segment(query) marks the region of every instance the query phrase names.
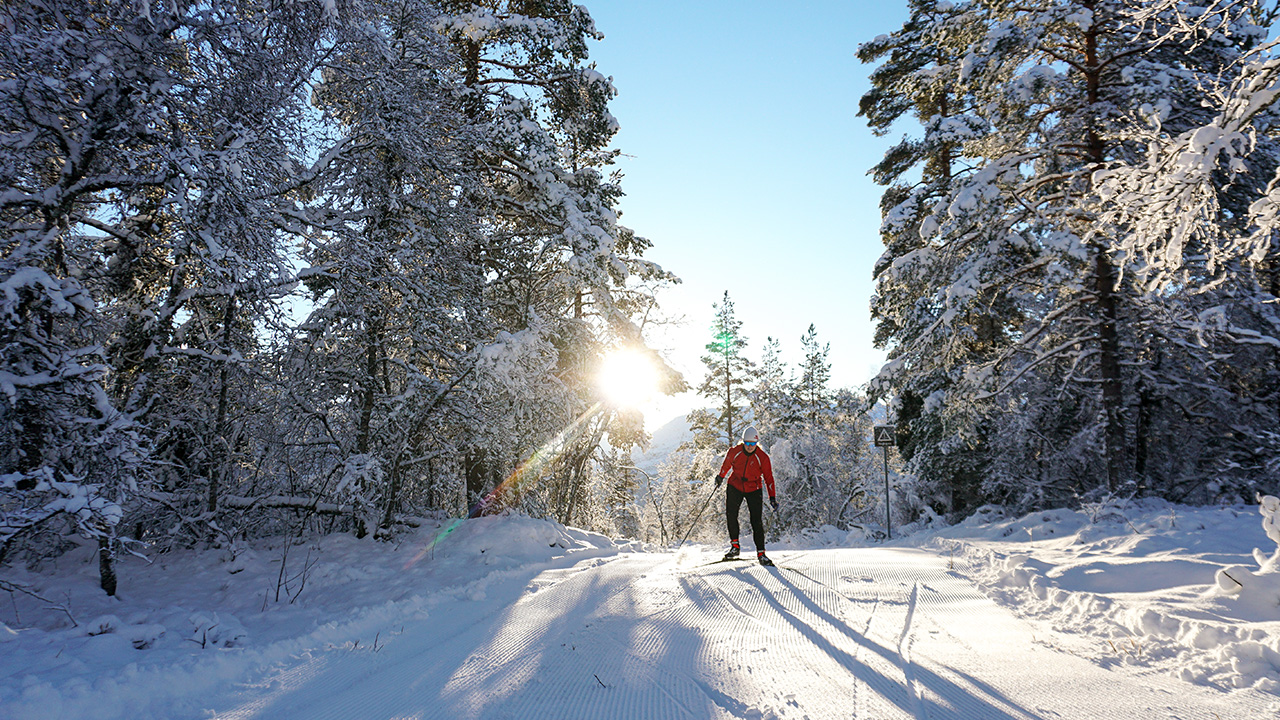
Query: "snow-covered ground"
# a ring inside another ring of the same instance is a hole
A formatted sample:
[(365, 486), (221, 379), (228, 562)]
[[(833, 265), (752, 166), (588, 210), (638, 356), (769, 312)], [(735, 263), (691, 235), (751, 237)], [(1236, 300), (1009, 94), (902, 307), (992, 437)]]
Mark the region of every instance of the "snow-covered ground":
[(1257, 507), (1193, 508), (1157, 502), (1003, 518), (987, 513), (953, 527), (922, 530), (882, 547), (833, 530), (779, 544), (771, 553), (782, 567), (770, 570), (749, 562), (709, 564), (720, 548), (686, 547), (677, 554), (521, 517), (487, 518), (421, 530), (395, 545), (335, 535), (290, 547), (281, 578), (282, 544), (263, 543), (237, 552), (177, 553), (122, 563), (119, 599), (96, 592), (96, 564), (88, 550), (66, 556), (46, 573), (5, 571), (2, 579), (23, 584), (46, 600), (17, 594), (0, 609), (0, 718), (523, 718), (968, 718), (1280, 718), (1280, 597), (1268, 594), (1266, 575), (1244, 581), (1254, 589), (1229, 595), (1214, 580), (1219, 570), (1234, 566), (1256, 569), (1277, 546), (1264, 533)]
[[(1196, 508), (1149, 500), (1128, 505), (1097, 506), (1082, 512), (1060, 510), (1037, 513), (1009, 521), (986, 522), (979, 516), (935, 534), (921, 545), (946, 556), (962, 573), (976, 581), (988, 595), (1033, 622), (1063, 633), (1071, 642), (1071, 650), (1104, 666), (1119, 664), (1162, 671), (1192, 683), (1226, 689), (1249, 687), (1280, 694), (1280, 578), (1280, 574), (1255, 575), (1264, 559), (1254, 556), (1275, 554), (1278, 544), (1267, 536), (1257, 507)], [(1235, 576), (1248, 586), (1244, 592), (1216, 578), (1222, 570), (1236, 567)]]

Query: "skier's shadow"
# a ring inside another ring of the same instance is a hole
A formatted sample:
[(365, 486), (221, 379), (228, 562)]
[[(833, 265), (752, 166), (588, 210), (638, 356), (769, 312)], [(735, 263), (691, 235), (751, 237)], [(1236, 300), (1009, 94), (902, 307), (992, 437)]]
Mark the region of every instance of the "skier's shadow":
[[(1018, 704), (990, 685), (957, 670), (952, 670), (971, 686), (966, 688), (918, 664), (912, 664), (915, 680), (955, 706), (940, 706), (927, 697), (920, 698), (927, 707), (927, 717), (937, 720), (948, 717), (980, 717), (984, 720), (1024, 720), (1041, 717)], [(906, 687), (861, 663), (846, 651), (833, 645), (828, 639), (800, 620), (778, 600), (773, 591), (753, 575), (747, 574), (743, 576), (744, 582), (758, 588), (760, 596), (797, 630), (815, 645), (823, 649), (856, 676), (907, 713), (916, 715)], [(904, 669), (905, 662), (897, 652), (851, 630), (843, 620), (837, 618), (813, 601), (806, 592), (787, 579), (784, 568), (771, 575), (790, 591), (804, 607), (863, 648)]]

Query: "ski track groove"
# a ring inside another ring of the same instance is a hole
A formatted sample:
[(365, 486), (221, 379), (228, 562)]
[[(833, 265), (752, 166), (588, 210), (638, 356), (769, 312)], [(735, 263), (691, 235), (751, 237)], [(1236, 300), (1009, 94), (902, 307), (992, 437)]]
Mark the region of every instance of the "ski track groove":
[[(790, 667), (801, 666), (809, 669), (815, 679), (827, 686), (826, 692), (822, 694), (825, 706), (820, 717), (836, 717), (842, 712), (838, 698), (846, 692), (846, 687), (840, 682), (841, 678), (833, 677), (833, 663), (816, 663), (812, 660), (814, 653), (805, 651), (812, 648), (812, 643), (798, 633), (788, 632), (788, 628), (767, 622), (764, 618), (771, 608), (765, 607), (751, 607), (752, 603), (735, 601), (725, 589), (709, 582), (705, 577), (698, 577), (699, 582), (703, 583), (719, 595), (727, 605), (736, 609), (770, 634), (776, 643), (766, 649), (783, 655)], [(744, 642), (733, 648), (735, 654), (739, 656), (755, 652), (756, 648)], [(738, 583), (737, 587), (750, 599), (757, 596), (746, 583)], [(783, 608), (772, 609), (779, 614), (784, 612), (794, 617), (796, 616)], [(716, 703), (725, 707), (723, 702)]]
[[(857, 685), (874, 687), (876, 712), (868, 716), (876, 718), (910, 718), (905, 712), (908, 701), (899, 665), (884, 658), (884, 653), (862, 660), (858, 659), (864, 639), (853, 635), (853, 630), (837, 615), (839, 611), (831, 601), (843, 602), (844, 598), (827, 586), (817, 584), (826, 602), (801, 592), (776, 573), (750, 572), (740, 578), (746, 587), (741, 607), (756, 618), (772, 617), (778, 619), (774, 625), (780, 648), (796, 658), (793, 663), (811, 668), (830, 690), (814, 689), (828, 706), (813, 717), (848, 717), (848, 708), (855, 706)], [(772, 592), (767, 592), (766, 579), (776, 584)], [(817, 667), (811, 659), (816, 657), (827, 660)], [(748, 576), (754, 583), (745, 582)]]
[(913, 587), (908, 603), (901, 633), (898, 640), (897, 651), (901, 660), (903, 673), (906, 681), (908, 693), (911, 698), (913, 715), (919, 720), (930, 720), (916, 677), (916, 672), (911, 659), (912, 623), (917, 608), (920, 584), (917, 582)]
[[(839, 590), (832, 581), (820, 581), (813, 575), (823, 576), (828, 567), (806, 568), (811, 573), (794, 569), (794, 559), (789, 558), (788, 563), (797, 575), (806, 579), (816, 587), (812, 592), (800, 592), (793, 585), (791, 594), (798, 600), (803, 597), (814, 606), (809, 611), (819, 625), (829, 629), (824, 638), (846, 657), (845, 669), (852, 675), (856, 693), (855, 702), (862, 714), (856, 717), (885, 718), (912, 718), (905, 674), (893, 642), (873, 640), (871, 629), (876, 621), (887, 622), (880, 608), (895, 609), (906, 602), (893, 596), (873, 595), (862, 601), (852, 599)], [(854, 611), (856, 617), (866, 616), (861, 634), (853, 629), (849, 617), (841, 608)], [(876, 583), (881, 587), (893, 587), (891, 582)], [(871, 611), (864, 609), (869, 604)]]
[[(854, 688), (855, 696), (855, 718), (865, 718), (870, 717), (868, 711), (870, 690), (863, 678), (857, 677)], [(866, 622), (861, 633), (864, 638), (868, 637), (876, 617), (876, 613), (879, 608), (878, 600), (868, 612)], [(859, 644), (855, 650), (853, 659), (855, 663), (860, 662), (860, 656), (863, 650), (863, 645)]]
[[(919, 630), (922, 621), (938, 627), (942, 633), (947, 629), (933, 621), (924, 610), (930, 603), (921, 598), (931, 596), (990, 602), (965, 580), (956, 576), (944, 576), (963, 585), (959, 591), (940, 593), (921, 579), (912, 584), (910, 595), (905, 592), (906, 585), (894, 573), (884, 574), (871, 569), (872, 587), (897, 585), (901, 590), (902, 599), (881, 596), (875, 600), (877, 609), (883, 604), (896, 611), (900, 609), (904, 617), (894, 642), (915, 718), (954, 718), (958, 720), (996, 718), (1003, 720), (1037, 720), (1040, 716), (1030, 714), (1021, 708), (973, 684), (969, 678), (960, 676), (945, 667), (937, 667), (932, 662), (922, 666), (915, 656), (909, 632)], [(945, 697), (926, 691), (918, 680), (923, 671), (939, 684), (963, 690), (969, 685), (971, 692), (951, 692)], [(982, 652), (968, 643), (946, 633), (964, 649), (964, 657)], [(837, 594), (850, 604), (866, 603), (837, 590)], [(947, 613), (959, 619), (967, 616), (960, 610), (948, 606)], [(864, 634), (869, 640), (873, 637), (870, 619)], [(853, 585), (855, 580), (849, 576), (840, 576), (841, 580)], [(875, 634), (887, 641), (888, 637), (882, 631)], [(820, 575), (827, 569), (822, 567), (815, 572)], [(833, 586), (813, 580), (834, 590)], [(926, 590), (928, 594), (921, 596), (920, 589)], [(881, 717), (875, 713), (867, 717)], [(1077, 717), (1094, 717), (1088, 714)]]

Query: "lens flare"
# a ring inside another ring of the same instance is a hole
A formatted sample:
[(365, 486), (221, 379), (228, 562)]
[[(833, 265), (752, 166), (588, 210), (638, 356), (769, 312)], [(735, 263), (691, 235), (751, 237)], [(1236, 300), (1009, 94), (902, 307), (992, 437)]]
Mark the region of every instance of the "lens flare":
[(597, 377), (598, 386), (612, 405), (623, 408), (634, 408), (651, 400), (656, 391), (658, 379), (657, 371), (651, 359), (644, 354), (633, 350), (620, 350), (611, 353), (604, 358), (600, 371)]
[(537, 450), (509, 476), (470, 509), (466, 518), (457, 518), (438, 533), (404, 564), (406, 570), (420, 561), (459, 527), (464, 520), (481, 516), (506, 494), (519, 492), (528, 482), (541, 476), (544, 468), (547, 464), (563, 454), (572, 441), (583, 435), (588, 421), (603, 411), (603, 403), (595, 403), (556, 436)]

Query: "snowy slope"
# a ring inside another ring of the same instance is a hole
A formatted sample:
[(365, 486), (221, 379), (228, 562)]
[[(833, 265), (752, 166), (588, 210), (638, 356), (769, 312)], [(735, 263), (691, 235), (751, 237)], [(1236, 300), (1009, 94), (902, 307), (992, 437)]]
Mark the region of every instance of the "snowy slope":
[(283, 546), (278, 542), (242, 550), (233, 560), (227, 552), (179, 553), (158, 556), (150, 566), (131, 556), (121, 560), (119, 599), (108, 598), (96, 589), (96, 559), (88, 549), (61, 558), (57, 576), (8, 572), (3, 576), (69, 608), (78, 626), (65, 614), (30, 596), (16, 595), (0, 615), (0, 636), (8, 636), (0, 651), (0, 718), (206, 718), (210, 700), (246, 683), (269, 682), (272, 667), (288, 667), (310, 656), (375, 655), (407, 624), (424, 619), (433, 624), (452, 618), (495, 613), (542, 573), (574, 565), (585, 558), (612, 557), (636, 547), (544, 521), (521, 518), (484, 518), (424, 530), (394, 545), (337, 534), (290, 548), (285, 565), (284, 584), (277, 599)]
[(633, 451), (632, 458), (636, 466), (652, 474), (656, 472), (659, 465), (685, 441), (692, 439), (692, 435), (689, 424), (684, 415), (679, 415), (671, 419), (653, 431), (649, 445), (646, 449)]
[(290, 586), (276, 602), (282, 547), (263, 545), (229, 558), (212, 552), (165, 555), (150, 566), (128, 560), (119, 601), (94, 592), (92, 554), (83, 553), (57, 575), (7, 572), (4, 577), (69, 607), (80, 625), (31, 597), (18, 597), (0, 616), (11, 627), (0, 649), (0, 718), (522, 718), (953, 718), (970, 720), (1042, 718), (1274, 718), (1280, 715), (1280, 628), (1264, 603), (1242, 602), (1212, 592), (1216, 569), (1250, 562), (1251, 549), (1266, 543), (1255, 508), (1200, 509), (1154, 504), (1088, 514), (1058, 511), (1007, 520), (991, 516), (917, 534), (890, 547), (794, 547), (772, 551), (782, 568), (770, 570), (748, 562), (707, 564), (713, 550), (687, 547), (676, 555), (526, 518), (487, 518), (424, 530), (396, 545), (336, 536), (291, 548), (286, 565)]

